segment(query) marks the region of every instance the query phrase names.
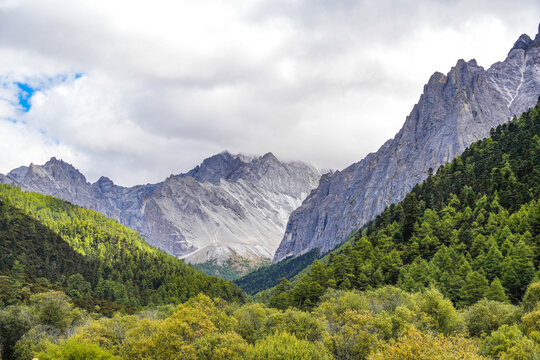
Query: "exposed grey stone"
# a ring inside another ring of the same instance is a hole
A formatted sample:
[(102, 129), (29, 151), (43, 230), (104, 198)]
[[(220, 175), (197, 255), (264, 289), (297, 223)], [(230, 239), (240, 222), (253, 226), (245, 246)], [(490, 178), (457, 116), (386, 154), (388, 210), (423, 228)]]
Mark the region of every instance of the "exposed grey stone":
[(390, 204), (398, 202), (417, 184), (426, 179), (430, 168), (437, 170), (439, 166), (451, 160), (473, 142), (489, 136), (490, 129), (508, 121), (514, 116), (518, 116), (536, 103), (540, 94), (540, 47), (536, 46), (540, 39), (538, 34), (534, 42), (526, 35), (521, 35), (504, 61), (494, 64), (486, 71), (474, 61), (459, 60), (446, 76), (438, 72), (433, 74), (425, 86), (418, 102), (413, 108), (399, 133), (392, 139), (386, 142), (377, 152), (369, 154), (361, 161), (333, 174), (323, 176), (319, 185), (290, 216), (284, 237), (274, 257), (275, 262), (290, 256), (297, 256), (319, 247), (322, 252), (327, 252), (345, 240), (348, 234), (370, 221)]
[(265, 259), (271, 259), (282, 237), (289, 215), (318, 183), (321, 173), (314, 167), (301, 163), (279, 161), (273, 154), (269, 153), (261, 157), (251, 157), (224, 152), (204, 160), (202, 164), (185, 174), (172, 175), (161, 183), (144, 185), (127, 188), (115, 185), (109, 178), (103, 177), (93, 184), (88, 183), (85, 177), (71, 165), (55, 158), (40, 166), (33, 164), (13, 170), (6, 176), (0, 174), (0, 183), (19, 185), (22, 189), (59, 197), (78, 205), (97, 210), (140, 232), (149, 243), (171, 254), (184, 257), (189, 262), (203, 262), (212, 261), (221, 265), (232, 256), (246, 258), (256, 262)]

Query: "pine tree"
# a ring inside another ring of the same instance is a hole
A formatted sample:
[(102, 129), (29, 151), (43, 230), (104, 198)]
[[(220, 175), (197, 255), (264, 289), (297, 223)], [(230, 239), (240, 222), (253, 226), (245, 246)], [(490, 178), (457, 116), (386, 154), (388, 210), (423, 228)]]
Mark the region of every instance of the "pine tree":
[(290, 303), (290, 295), (289, 291), (292, 285), (291, 285), (290, 281), (285, 278), (282, 278), (280, 283), (276, 287), (272, 295), (269, 300), (269, 306), (279, 309), (284, 309), (288, 308), (291, 304)]
[(508, 302), (508, 298), (502, 285), (501, 281), (497, 278), (495, 278), (491, 283), (489, 287), (485, 292), (484, 297), (489, 300), (492, 300), (502, 302)]
[(402, 232), (404, 241), (409, 240), (413, 233), (415, 225), (420, 215), (420, 210), (417, 198), (415, 193), (411, 193), (403, 200), (404, 215), (402, 228)]
[(501, 275), (501, 269), (503, 258), (502, 254), (497, 246), (495, 242), (493, 242), (485, 258), (483, 268), (488, 279), (491, 280)]
[(505, 258), (503, 265), (503, 270), (504, 272), (502, 282), (503, 286), (507, 289), (511, 301), (517, 302), (523, 295), (528, 285), (534, 277), (535, 269), (532, 260), (532, 250), (521, 240), (512, 250), (510, 255)]
[(470, 305), (481, 299), (484, 295), (488, 288), (488, 282), (483, 275), (476, 271), (473, 271), (466, 275), (465, 283), (462, 288), (461, 292), (461, 296), (460, 305)]

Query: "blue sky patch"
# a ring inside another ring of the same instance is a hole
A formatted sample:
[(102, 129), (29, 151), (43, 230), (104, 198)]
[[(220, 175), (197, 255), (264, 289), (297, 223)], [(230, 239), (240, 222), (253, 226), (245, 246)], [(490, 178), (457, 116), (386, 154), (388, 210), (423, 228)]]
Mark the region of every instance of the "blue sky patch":
[(76, 80), (81, 78), (86, 74), (82, 73), (76, 73), (74, 74), (61, 74), (51, 77), (37, 81), (23, 82), (17, 81), (12, 83), (18, 87), (18, 104), (23, 112), (28, 112), (32, 106), (31, 101), (32, 96), (38, 91), (42, 90), (47, 89), (54, 86), (64, 82)]
[(29, 85), (29, 84), (18, 82), (15, 83), (19, 89), (18, 100), (20, 105), (24, 112), (28, 112), (30, 110), (31, 106), (30, 100), (32, 96), (35, 92), (39, 90), (39, 88), (34, 88)]

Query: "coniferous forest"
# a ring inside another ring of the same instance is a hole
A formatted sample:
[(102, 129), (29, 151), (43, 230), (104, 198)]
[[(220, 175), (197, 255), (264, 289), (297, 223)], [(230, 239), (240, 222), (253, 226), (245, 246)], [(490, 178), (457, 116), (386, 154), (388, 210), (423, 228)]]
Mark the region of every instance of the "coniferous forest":
[(269, 267), (242, 283), (248, 292), (255, 293), (254, 286), (276, 284), (276, 276), (286, 276), (274, 287), (249, 298), (236, 285), (203, 274), (150, 246), (136, 233), (99, 214), (51, 197), (27, 193), (11, 186), (0, 186), (0, 234), (2, 254), (0, 265), (0, 342), (2, 359), (232, 359), (537, 359), (540, 355), (540, 127), (540, 103), (519, 118), (492, 130), (490, 138), (478, 142), (415, 188), (399, 203), (391, 206), (340, 246), (300, 271), (312, 254), (299, 260)]
[[(210, 296), (231, 300), (243, 301), (245, 295), (236, 285), (204, 274), (186, 265), (181, 261), (150, 246), (134, 231), (92, 210), (84, 209), (53, 197), (24, 192), (17, 188), (7, 185), (0, 185), (0, 230), (2, 257), (0, 264), (0, 272), (8, 276), (7, 286), (14, 281), (8, 281), (13, 272), (24, 274), (23, 279), (33, 283), (43, 283), (49, 286), (60, 286), (77, 299), (86, 298), (92, 303), (95, 299), (108, 301), (133, 308), (142, 306), (181, 303), (202, 292)], [(18, 299), (7, 298), (4, 303), (8, 304)], [(25, 296), (19, 292), (19, 297)]]
[(540, 138), (539, 105), (518, 119), (492, 130), (490, 138), (476, 143), (422, 184), (417, 186), (399, 203), (390, 207), (355, 235), (353, 239), (311, 266), (310, 272), (293, 284), (284, 281), (271, 292), (270, 301), (277, 303), (279, 307), (296, 307), (310, 310), (328, 288), (362, 291), (386, 285), (394, 285), (406, 291), (420, 291), (433, 285), (459, 308), (470, 305), (485, 297), (516, 304), (520, 302), (528, 286), (535, 276), (540, 260)]

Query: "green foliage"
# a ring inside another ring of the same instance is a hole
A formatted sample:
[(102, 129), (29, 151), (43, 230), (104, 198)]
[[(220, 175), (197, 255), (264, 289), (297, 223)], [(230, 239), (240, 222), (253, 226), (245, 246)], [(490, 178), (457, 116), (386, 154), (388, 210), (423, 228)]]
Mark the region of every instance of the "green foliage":
[(486, 291), (484, 295), (486, 299), (505, 303), (508, 302), (508, 298), (502, 285), (499, 279), (496, 277), (491, 283), (489, 287)]
[(251, 344), (253, 344), (257, 341), (272, 333), (268, 325), (270, 319), (272, 319), (278, 312), (259, 303), (252, 303), (254, 304), (249, 304), (237, 310), (233, 315), (237, 322), (234, 330)]
[(474, 337), (479, 337), (487, 335), (496, 330), (503, 325), (512, 325), (518, 322), (520, 316), (518, 308), (512, 305), (490, 300), (483, 299), (467, 309), (464, 313), (464, 317), (466, 326), (470, 335)]
[(268, 266), (270, 260), (266, 259), (261, 262), (254, 262), (251, 260), (243, 258), (234, 259), (230, 258), (222, 265), (217, 265), (213, 261), (197, 264), (191, 264), (192, 267), (208, 275), (215, 276), (227, 280), (235, 280), (253, 272), (262, 267)]
[(460, 316), (449, 299), (444, 298), (442, 294), (437, 290), (432, 288), (427, 290), (424, 292), (415, 294), (413, 298), (414, 306), (418, 307), (417, 312), (420, 314), (424, 327), (429, 330), (433, 330), (448, 335), (456, 334), (464, 330)]
[(14, 306), (12, 305), (0, 311), (0, 347), (2, 351), (2, 358), (8, 360), (13, 358), (14, 347), (17, 341), (37, 323), (32, 313), (28, 307), (18, 305)]
[(50, 292), (46, 293), (41, 293), (33, 295), (30, 300), (31, 305), (36, 318), (39, 323), (56, 329), (61, 332), (65, 332), (70, 326), (74, 326), (82, 319), (82, 315), (81, 311), (73, 307), (73, 305), (69, 302), (69, 298), (62, 292)]
[(74, 339), (71, 339), (60, 345), (50, 343), (47, 347), (45, 351), (38, 353), (37, 357), (42, 360), (86, 360), (90, 359), (97, 360), (114, 360), (116, 357), (94, 344), (79, 342)]
[(122, 345), (126, 337), (126, 333), (131, 329), (135, 327), (140, 319), (134, 316), (116, 314), (114, 317), (97, 319), (89, 322), (85, 326), (78, 329), (74, 335), (73, 338), (81, 342), (91, 342), (114, 354), (119, 354)]
[(44, 351), (47, 346), (46, 342), (55, 343), (61, 342), (69, 335), (73, 333), (75, 328), (82, 325), (85, 321), (85, 315), (80, 309), (75, 308), (64, 293), (57, 291), (33, 294), (29, 301), (29, 305), (11, 305), (0, 311), (0, 340), (3, 351), (3, 358), (8, 360), (15, 359), (25, 360), (33, 357), (36, 352)]
[(462, 338), (456, 337), (435, 336), (429, 333), (423, 333), (412, 327), (398, 339), (387, 344), (379, 351), (373, 354), (368, 358), (371, 360), (385, 360), (389, 359), (398, 360), (459, 360), (463, 359), (476, 360), (487, 359), (478, 353), (478, 350), (473, 343)]
[(65, 278), (78, 273), (90, 278), (97, 272), (97, 267), (80, 254), (75, 251), (58, 235), (29, 216), (2, 200), (0, 195), (0, 254), (0, 304), (15, 304), (28, 300), (32, 292), (32, 287), (37, 287), (36, 291), (44, 291), (52, 286), (43, 283), (44, 278), (48, 282), (60, 284)]
[(260, 303), (241, 304), (214, 300), (202, 294), (180, 305), (146, 309), (134, 315), (118, 314), (111, 318), (88, 318), (71, 324), (66, 332), (64, 321), (51, 321), (49, 315), (43, 318), (40, 314), (51, 299), (60, 301), (54, 308), (72, 310), (62, 312), (61, 318), (71, 319), (73, 309), (66, 297), (53, 293), (35, 297), (29, 307), (11, 306), (2, 311), (0, 319), (10, 318), (0, 324), (15, 324), (19, 339), (11, 342), (6, 359), (28, 359), (34, 357), (49, 359), (103, 358), (108, 359), (154, 359), (158, 360), (181, 359), (377, 359), (536, 359), (540, 354), (538, 347), (540, 336), (540, 311), (536, 310), (522, 315), (522, 307), (484, 299), (457, 312), (450, 300), (433, 288), (414, 293), (408, 293), (396, 287), (385, 286), (377, 289), (362, 292), (331, 289), (321, 296), (320, 303), (310, 312), (291, 308), (282, 310), (267, 307)]
[(285, 332), (279, 332), (265, 338), (254, 346), (247, 354), (247, 359), (254, 360), (265, 360), (269, 359), (282, 360), (295, 360), (299, 359), (314, 360), (321, 360), (332, 359), (329, 353), (319, 344), (313, 343), (303, 340), (298, 340), (296, 337)]
[(327, 347), (336, 358), (341, 359), (365, 359), (374, 348), (378, 347), (385, 332), (390, 325), (390, 320), (375, 316), (368, 310), (361, 311), (347, 310), (339, 319), (339, 325), (330, 331), (330, 335), (326, 340)]
[[(481, 351), (483, 354), (503, 359), (537, 359), (540, 355), (540, 348), (530, 339), (524, 336), (517, 325), (510, 326), (504, 325), (483, 340), (481, 344)], [(523, 355), (519, 357), (513, 357), (519, 354)]]
[(45, 278), (52, 283), (66, 288), (68, 295), (79, 300), (78, 304), (91, 311), (97, 311), (89, 305), (96, 305), (94, 298), (120, 304), (126, 308), (184, 302), (200, 293), (229, 300), (244, 301), (245, 294), (233, 283), (208, 276), (188, 266), (176, 258), (149, 246), (136, 232), (94, 211), (78, 207), (56, 198), (33, 193), (26, 193), (15, 187), (7, 185), (0, 185), (0, 249), (2, 253), (0, 260), (0, 274), (8, 274), (0, 279), (0, 300), (6, 303), (26, 300), (21, 297), (24, 282), (34, 282), (38, 278)]
[(314, 249), (305, 254), (295, 257), (291, 257), (283, 260), (277, 263), (262, 267), (234, 281), (238, 286), (251, 295), (255, 294), (265, 289), (270, 288), (276, 285), (284, 278), (290, 280), (302, 270), (312, 263), (319, 255), (319, 249)]
[(273, 291), (272, 295), (269, 299), (269, 306), (279, 309), (286, 309), (291, 302), (289, 290), (293, 287), (290, 281), (285, 278), (283, 278)]
[(519, 303), (540, 265), (540, 161), (540, 103), (519, 119), (493, 129), (491, 138), (473, 144), (449, 164), (440, 168), (436, 175), (431, 176), (422, 184), (415, 186), (402, 202), (390, 206), (347, 243), (320, 260), (327, 265), (323, 268), (315, 262), (304, 275), (287, 291), (283, 284), (269, 292), (268, 299), (272, 299), (272, 306), (283, 309), (289, 306), (305, 309), (313, 309), (328, 288), (345, 290), (354, 289), (363, 291), (387, 285), (396, 285), (405, 291), (416, 292), (433, 286), (460, 308), (471, 305), (485, 297), (494, 300)]
[(536, 308), (537, 305), (540, 301), (540, 282), (534, 282), (528, 287), (524, 297), (523, 300), (523, 307), (525, 312), (527, 312), (531, 311)]
[(24, 360), (32, 359), (35, 354), (46, 350), (48, 344), (53, 342), (60, 338), (61, 336), (58, 330), (48, 326), (42, 325), (37, 325), (24, 334), (16, 343), (13, 349), (14, 357), (15, 359)]
[(90, 283), (84, 279), (82, 275), (77, 273), (70, 276), (67, 281), (67, 293), (70, 297), (75, 298), (79, 298), (90, 295), (92, 291)]
[(470, 305), (474, 303), (483, 298), (489, 287), (487, 279), (480, 273), (476, 271), (472, 271), (467, 274), (464, 285), (462, 286), (461, 293), (461, 305)]
[(243, 339), (237, 334), (233, 332), (221, 333), (213, 333), (206, 335), (195, 341), (193, 345), (197, 359), (204, 360), (236, 360), (245, 359), (245, 354), (249, 348), (245, 340)]
[(540, 311), (536, 310), (537, 311), (533, 311), (526, 314), (522, 317), (522, 323), (525, 334), (530, 335), (534, 333), (535, 332), (540, 332)]

